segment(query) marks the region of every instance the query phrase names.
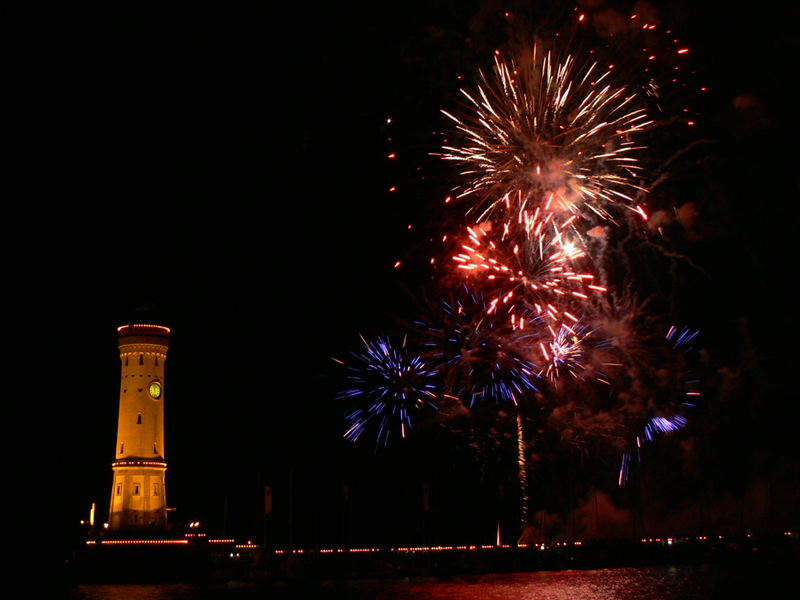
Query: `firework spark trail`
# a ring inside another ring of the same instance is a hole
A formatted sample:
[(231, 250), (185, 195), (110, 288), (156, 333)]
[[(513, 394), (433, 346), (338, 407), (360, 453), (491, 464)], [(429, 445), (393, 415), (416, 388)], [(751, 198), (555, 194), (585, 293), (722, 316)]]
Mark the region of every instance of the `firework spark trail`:
[(661, 436), (676, 432), (686, 427), (689, 421), (683, 412), (694, 407), (697, 399), (701, 394), (698, 388), (699, 380), (695, 379), (683, 364), (687, 356), (691, 355), (696, 351), (695, 344), (700, 332), (686, 327), (671, 326), (665, 337), (672, 351), (683, 358), (678, 366), (672, 366), (674, 376), (679, 379), (677, 399), (652, 407), (661, 414), (651, 415), (635, 438), (635, 452), (623, 452), (620, 468), (619, 486), (627, 484), (630, 478), (630, 470), (633, 457), (638, 464), (642, 462), (641, 452), (644, 444), (652, 442)]
[(353, 354), (355, 365), (346, 366), (350, 388), (340, 393), (338, 398), (359, 402), (365, 406), (355, 408), (346, 414), (348, 428), (343, 437), (351, 441), (356, 441), (373, 425), (377, 428), (376, 446), (387, 445), (394, 430), (399, 430), (400, 438), (406, 438), (413, 424), (413, 418), (416, 413), (426, 408), (438, 410), (435, 400), (437, 371), (420, 357), (408, 350), (405, 337), (401, 346), (394, 346), (388, 337), (380, 337), (373, 342), (362, 338), (363, 347), (361, 351)]
[[(670, 341), (674, 350), (687, 356), (693, 355), (696, 351), (695, 344), (700, 333), (700, 330), (693, 330), (685, 326), (680, 328), (671, 326), (665, 338)], [(691, 372), (687, 372), (683, 382), (684, 389), (683, 391), (684, 397), (681, 403), (683, 405), (693, 407), (697, 398), (701, 396), (699, 389), (699, 380), (694, 377)]]
[(532, 58), (520, 65), (496, 55), (492, 78), (481, 73), (482, 84), (473, 92), (462, 89), (470, 110), (457, 114), (441, 111), (454, 122), (464, 141), (463, 145), (444, 145), (442, 158), (462, 164), (465, 183), (455, 190), (459, 198), (471, 197), (473, 204), (467, 212), (479, 223), (502, 209), (507, 194), (562, 214), (576, 214), (614, 221), (611, 206), (620, 204), (646, 217), (644, 209), (636, 203), (635, 195), (642, 190), (637, 155), (642, 150), (634, 136), (652, 124), (634, 91), (609, 84), (611, 70), (603, 71), (597, 62), (582, 66), (570, 55), (559, 62), (550, 51), (543, 53), (535, 46)]

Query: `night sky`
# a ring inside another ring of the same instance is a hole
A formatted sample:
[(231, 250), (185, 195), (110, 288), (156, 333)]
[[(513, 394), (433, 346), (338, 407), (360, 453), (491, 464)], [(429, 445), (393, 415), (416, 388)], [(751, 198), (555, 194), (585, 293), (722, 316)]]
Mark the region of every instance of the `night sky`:
[[(68, 532), (96, 501), (101, 519), (108, 509), (120, 379), (115, 327), (135, 321), (168, 325), (173, 332), (166, 376), (168, 497), (176, 523), (200, 519), (212, 534), (260, 539), (262, 486), (272, 486), (275, 504), (267, 529), (275, 546), (492, 541), (500, 504), (446, 435), (423, 430), (417, 439), (374, 454), (371, 444), (353, 445), (342, 440), (341, 369), (331, 360), (359, 347), (358, 334), (401, 333), (400, 321), (412, 319), (433, 275), (425, 269), (431, 220), (453, 177), (434, 157), (446, 121), (438, 111), (457, 102), (459, 75), (471, 75), (507, 37), (506, 8), (537, 23), (556, 22), (561, 4), (522, 9), (511, 2), (405, 2), (395, 10), (299, 7), (240, 13), (231, 8), (62, 10), (21, 16), (8, 35), (12, 67), (5, 92), (15, 107), (5, 112), (14, 188), (7, 198), (7, 257), (15, 283), (5, 291), (16, 300), (7, 320), (20, 327), (25, 386), (22, 429), (39, 436), (50, 467), (33, 488), (59, 500), (45, 511), (55, 530)], [(687, 269), (679, 284), (682, 311), (704, 334), (715, 372), (736, 372), (734, 394), (713, 391), (693, 451), (702, 473), (713, 474), (715, 493), (741, 499), (756, 479), (771, 482), (776, 504), (797, 493), (798, 455), (792, 440), (798, 415), (792, 368), (796, 350), (796, 301), (790, 285), (796, 256), (796, 118), (790, 85), (800, 41), (797, 10), (773, 3), (757, 12), (733, 13), (733, 4), (696, 6), (689, 1), (650, 3), (689, 45), (697, 80), (710, 89), (700, 104), (697, 137), (710, 140), (669, 188), (694, 204), (700, 216), (677, 243), (700, 269)], [(677, 488), (696, 499), (697, 479), (683, 480), (668, 458), (660, 466)], [(584, 476), (597, 485), (615, 480), (617, 464)], [(422, 515), (422, 483), (433, 484), (432, 514)], [(577, 483), (561, 505), (580, 503), (584, 488)], [(631, 4), (592, 2), (590, 13)]]

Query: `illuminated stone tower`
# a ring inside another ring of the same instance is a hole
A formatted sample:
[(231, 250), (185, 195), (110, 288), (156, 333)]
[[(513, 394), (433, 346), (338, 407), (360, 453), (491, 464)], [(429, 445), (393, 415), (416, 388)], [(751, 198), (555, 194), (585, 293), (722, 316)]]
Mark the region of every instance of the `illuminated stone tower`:
[(168, 347), (170, 330), (163, 326), (137, 324), (118, 327), (121, 374), (118, 427), (115, 461), (113, 463), (113, 481), (109, 514), (109, 529), (115, 531), (138, 530), (165, 530), (167, 525), (165, 489), (165, 474), (167, 466), (164, 457), (164, 369)]

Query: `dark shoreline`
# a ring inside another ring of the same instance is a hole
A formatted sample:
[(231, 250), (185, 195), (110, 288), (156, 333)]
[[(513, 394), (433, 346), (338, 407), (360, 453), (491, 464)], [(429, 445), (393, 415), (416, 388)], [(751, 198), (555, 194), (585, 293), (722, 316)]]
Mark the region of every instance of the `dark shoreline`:
[(647, 542), (624, 540), (610, 540), (549, 547), (506, 547), (474, 549), (406, 550), (388, 549), (369, 552), (341, 551), (333, 552), (309, 551), (279, 554), (252, 549), (238, 552), (231, 548), (195, 543), (179, 547), (99, 547), (80, 549), (64, 566), (64, 578), (67, 585), (102, 583), (226, 583), (254, 584), (275, 587), (355, 580), (390, 580), (458, 577), (495, 573), (519, 573), (543, 571), (586, 570), (646, 566), (720, 564), (747, 569), (785, 566), (795, 570), (800, 563), (800, 549), (796, 536), (785, 536), (730, 538), (707, 540), (666, 540)]

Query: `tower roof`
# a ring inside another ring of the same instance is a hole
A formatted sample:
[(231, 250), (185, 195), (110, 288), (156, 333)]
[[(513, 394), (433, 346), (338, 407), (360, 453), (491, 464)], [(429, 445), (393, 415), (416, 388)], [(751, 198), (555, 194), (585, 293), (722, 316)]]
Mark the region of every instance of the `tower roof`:
[(140, 342), (149, 343), (154, 343), (168, 346), (170, 333), (170, 329), (164, 326), (151, 324), (131, 324), (127, 325), (122, 325), (117, 328), (120, 345)]

